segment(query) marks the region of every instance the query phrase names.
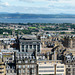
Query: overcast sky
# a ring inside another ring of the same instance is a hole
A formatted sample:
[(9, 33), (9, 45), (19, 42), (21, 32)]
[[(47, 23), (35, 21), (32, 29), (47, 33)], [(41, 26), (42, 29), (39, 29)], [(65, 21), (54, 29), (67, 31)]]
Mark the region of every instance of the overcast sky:
[(0, 0), (0, 12), (5, 12), (16, 13), (17, 12), (22, 13), (26, 13), (41, 14), (58, 14), (62, 13), (69, 14), (75, 14), (75, 0)]

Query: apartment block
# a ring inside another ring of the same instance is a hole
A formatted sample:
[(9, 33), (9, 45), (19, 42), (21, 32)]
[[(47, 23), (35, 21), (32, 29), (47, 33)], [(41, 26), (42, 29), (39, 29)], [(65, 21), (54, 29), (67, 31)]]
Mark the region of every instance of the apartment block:
[(52, 61), (48, 60), (49, 61), (45, 60), (39, 60), (37, 61), (38, 67), (38, 74), (41, 75), (66, 75), (66, 73), (65, 69), (66, 69), (64, 64), (59, 62), (62, 62), (58, 60), (57, 61), (53, 61), (52, 59)]
[(16, 65), (16, 67), (17, 75), (38, 75), (38, 65), (37, 65), (35, 60), (31, 60), (31, 61), (27, 59), (28, 60), (17, 60)]

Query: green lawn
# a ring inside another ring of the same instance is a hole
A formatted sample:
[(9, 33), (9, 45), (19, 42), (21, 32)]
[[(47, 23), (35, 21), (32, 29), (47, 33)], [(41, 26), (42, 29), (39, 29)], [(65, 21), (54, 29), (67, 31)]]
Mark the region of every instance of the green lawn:
[(31, 29), (36, 29), (36, 27), (28, 27)]

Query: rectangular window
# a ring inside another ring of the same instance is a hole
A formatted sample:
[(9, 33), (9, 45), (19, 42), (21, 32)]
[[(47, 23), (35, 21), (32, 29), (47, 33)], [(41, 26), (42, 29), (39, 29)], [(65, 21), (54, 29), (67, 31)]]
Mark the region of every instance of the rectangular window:
[(38, 68), (54, 68), (54, 66), (41, 66)]
[(40, 50), (40, 45), (37, 45), (37, 52), (41, 51)]
[(34, 73), (34, 69), (32, 69), (32, 73)]
[(21, 70), (19, 70), (19, 73), (21, 73)]
[(36, 50), (36, 45), (34, 45), (34, 50)]
[(24, 53), (24, 45), (22, 45), (22, 50)]
[(64, 70), (57, 70), (57, 72), (64, 72)]
[(20, 68), (21, 68), (21, 65), (17, 66)]
[(27, 67), (29, 68), (29, 64)]
[(64, 66), (57, 66), (57, 68), (64, 68)]
[(34, 65), (32, 65), (32, 68), (34, 68)]
[(26, 45), (26, 49), (28, 49), (28, 45)]
[(39, 70), (39, 72), (54, 72), (54, 70)]
[(30, 49), (32, 49), (32, 45), (30, 45)]
[(29, 68), (28, 71), (27, 69), (28, 73), (30, 72)]

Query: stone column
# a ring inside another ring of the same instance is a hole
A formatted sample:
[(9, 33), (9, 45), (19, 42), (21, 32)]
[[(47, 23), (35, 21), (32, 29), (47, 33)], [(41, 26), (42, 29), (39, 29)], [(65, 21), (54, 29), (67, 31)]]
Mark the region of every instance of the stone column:
[(54, 53), (52, 56), (52, 60), (54, 60)]
[(30, 48), (29, 44), (28, 47), (28, 51), (29, 53)]
[(20, 43), (20, 52), (22, 52), (22, 45)]
[(37, 44), (36, 46), (36, 59), (37, 57)]
[(34, 48), (32, 44), (32, 49), (34, 52)]
[(24, 45), (24, 52), (26, 52), (26, 45)]
[(57, 60), (57, 54), (55, 49), (54, 54), (54, 60)]
[(40, 44), (40, 54), (41, 52), (41, 42)]

